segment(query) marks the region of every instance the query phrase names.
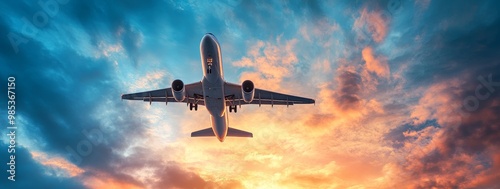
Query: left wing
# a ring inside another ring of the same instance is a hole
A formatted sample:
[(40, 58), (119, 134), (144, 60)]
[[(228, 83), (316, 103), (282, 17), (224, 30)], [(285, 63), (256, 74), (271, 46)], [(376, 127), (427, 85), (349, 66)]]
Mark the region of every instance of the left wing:
[[(155, 90), (136, 93), (124, 94), (120, 97), (123, 99), (130, 100), (142, 100), (146, 102), (150, 102), (150, 104), (153, 102), (178, 102), (174, 99), (171, 88), (165, 88), (163, 89)], [(201, 82), (198, 82), (185, 85), (186, 98), (182, 102), (187, 103), (191, 103), (195, 104), (204, 105), (203, 95), (203, 91)]]
[(242, 98), (242, 94), (241, 85), (226, 82), (224, 87), (226, 98), (227, 106), (234, 105), (256, 104), (263, 105), (287, 105), (302, 104), (311, 104), (315, 103), (315, 100), (308, 98), (284, 94), (255, 88), (254, 98), (252, 102), (248, 103), (244, 102)]

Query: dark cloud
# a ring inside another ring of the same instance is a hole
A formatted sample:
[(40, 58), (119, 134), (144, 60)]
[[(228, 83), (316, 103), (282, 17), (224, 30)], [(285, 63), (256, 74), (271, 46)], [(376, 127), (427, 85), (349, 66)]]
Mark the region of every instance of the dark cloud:
[[(500, 88), (496, 87), (493, 91), (488, 91), (484, 85), (482, 93), (489, 92), (490, 96), (483, 100), (478, 100), (478, 108), (470, 112), (463, 107), (453, 112), (465, 112), (471, 115), (457, 115), (460, 124), (452, 125), (448, 122), (438, 128), (443, 134), (430, 136), (434, 140), (435, 149), (421, 155), (419, 159), (410, 159), (405, 163), (404, 167), (408, 168), (413, 178), (411, 179), (419, 180), (424, 178), (429, 180), (414, 186), (418, 188), (456, 188), (465, 186), (472, 183), (473, 178), (488, 173), (486, 177), (494, 175), (491, 171), (494, 158), (500, 151), (496, 144), (500, 143), (500, 128), (498, 115), (500, 115)], [(500, 18), (495, 21), (487, 24), (483, 23), (476, 23), (466, 29), (451, 28), (436, 33), (423, 47), (429, 49), (418, 51), (420, 62), (411, 66), (407, 72), (407, 87), (424, 86), (429, 86), (435, 83), (441, 83), (459, 77), (462, 85), (458, 86), (459, 92), (449, 90), (443, 91), (451, 96), (451, 103), (463, 104), (466, 98), (473, 97), (477, 99), (476, 92), (477, 87), (483, 85), (478, 79), (479, 76), (486, 78), (491, 74), (493, 83), (500, 81), (500, 55), (496, 52), (500, 52)], [(396, 141), (406, 141), (399, 133), (410, 128), (405, 124), (394, 129), (387, 134), (385, 139), (391, 141), (394, 147), (399, 148), (402, 144)], [(460, 170), (470, 170), (467, 175), (459, 175), (455, 173)], [(481, 187), (486, 188), (496, 186), (492, 183)], [(428, 120), (424, 125), (435, 121), (439, 122), (439, 118), (435, 120)], [(416, 150), (430, 144), (422, 146), (415, 146)], [(464, 156), (470, 156), (472, 160), (464, 159)], [(484, 166), (481, 170), (473, 166)], [(441, 176), (447, 177), (444, 179), (435, 179)], [(449, 106), (445, 104), (440, 106)]]
[[(136, 138), (141, 136), (147, 122), (140, 123), (136, 113), (120, 102), (119, 98), (121, 93), (120, 84), (115, 80), (113, 64), (107, 60), (89, 58), (69, 49), (58, 51), (47, 49), (42, 42), (44, 38), (34, 38), (29, 40), (29, 45), (21, 45), (18, 54), (2, 51), (2, 69), (0, 76), (5, 79), (9, 75), (16, 76), (16, 96), (17, 100), (16, 107), (19, 123), (30, 123), (25, 125), (20, 125), (26, 132), (24, 137), (39, 141), (40, 145), (33, 147), (53, 155), (65, 157), (80, 167), (87, 169), (101, 171), (127, 179), (124, 175), (116, 172), (112, 167), (112, 162), (120, 159), (116, 152), (130, 145)], [(92, 143), (89, 155), (80, 155), (78, 159), (67, 148), (77, 151), (79, 146), (84, 141)], [(102, 137), (100, 143), (92, 144), (98, 139), (88, 139), (82, 131), (89, 131), (94, 129), (100, 130)], [(97, 113), (104, 102), (109, 109), (120, 110), (109, 114)], [(1, 19), (0, 24), (3, 33), (14, 30)], [(23, 170), (26, 174), (34, 171), (38, 174), (43, 174), (44, 171), (39, 169), (40, 165), (33, 165), (34, 170)], [(0, 47), (8, 49), (10, 45), (9, 41), (2, 37), (0, 43)], [(45, 175), (33, 179), (58, 180), (56, 176)], [(124, 36), (128, 39), (136, 36)], [(105, 115), (110, 117), (99, 117), (99, 115)], [(113, 123), (113, 127), (106, 124)], [(29, 157), (29, 153), (22, 155)], [(1, 98), (6, 101), (5, 96)]]
[[(226, 181), (216, 182), (202, 178), (202, 177), (193, 171), (185, 168), (185, 166), (178, 162), (174, 161), (164, 161), (156, 155), (151, 155), (148, 148), (139, 147), (135, 147), (132, 154), (125, 158), (124, 156), (121, 160), (114, 162), (114, 169), (123, 172), (133, 171), (142, 168), (150, 168), (155, 171), (150, 172), (153, 177), (147, 177), (145, 183), (134, 183), (135, 182), (132, 178), (117, 177), (117, 175), (112, 175), (113, 178), (119, 178), (143, 187), (160, 188), (183, 188), (187, 189), (192, 188), (205, 188), (209, 189), (214, 188), (244, 188), (239, 181), (232, 180)], [(176, 150), (174, 149), (165, 149), (168, 150)]]
[[(223, 23), (223, 20), (209, 20), (206, 29), (199, 34), (199, 26), (196, 18), (197, 12), (189, 6), (177, 7), (173, 2), (157, 1), (132, 1), (72, 1), (66, 5), (61, 9), (65, 16), (73, 21), (72, 25), (82, 26), (86, 33), (90, 35), (93, 45), (98, 46), (101, 40), (117, 43), (122, 43), (128, 55), (137, 65), (140, 55), (153, 52), (159, 56), (171, 54), (165, 48), (164, 44), (173, 41), (182, 41), (186, 48), (177, 49), (177, 52), (190, 53), (197, 50), (199, 43), (199, 38), (194, 36), (199, 36), (214, 29), (221, 28), (219, 23)], [(211, 27), (216, 24), (219, 27)], [(144, 48), (145, 45), (152, 48)], [(193, 57), (196, 61), (198, 57)], [(143, 49), (148, 49), (147, 52)]]
[(432, 83), (462, 75), (469, 74), (464, 80), (475, 81), (477, 76), (481, 74), (492, 74), (496, 77), (500, 77), (499, 69), (500, 71), (500, 54), (497, 53), (500, 48), (500, 39), (498, 36), (500, 33), (500, 19), (497, 18), (495, 22), (487, 25), (480, 25), (465, 32), (454, 30), (448, 30), (434, 34), (432, 38), (422, 46), (423, 49), (418, 50), (417, 55), (421, 55), (416, 58), (417, 62), (408, 69), (407, 74), (410, 82), (407, 84), (413, 86), (428, 85)]
[(204, 180), (200, 176), (193, 172), (186, 170), (179, 165), (174, 162), (170, 162), (165, 165), (164, 164), (162, 169), (155, 173), (161, 178), (161, 181), (156, 184), (154, 188), (166, 188), (170, 189), (179, 188), (185, 189), (196, 188), (216, 189), (215, 188), (231, 189), (236, 188), (234, 189), (244, 188), (242, 184), (238, 181), (232, 180), (224, 182), (218, 183)]
[[(463, 107), (461, 111), (472, 114), (468, 117), (462, 117), (462, 124), (458, 125), (442, 125), (446, 131), (446, 137), (449, 137), (449, 146), (463, 147), (467, 151), (474, 149), (481, 153), (485, 148), (482, 144), (488, 146), (491, 142), (500, 140), (497, 135), (498, 129), (495, 123), (499, 121), (495, 115), (499, 115), (499, 107), (495, 104), (500, 98), (500, 88), (494, 87), (493, 91), (488, 91), (487, 89), (478, 78), (483, 77), (487, 81), (490, 74), (492, 82), (500, 82), (500, 54), (496, 53), (500, 50), (500, 18), (494, 24), (475, 28), (460, 36), (455, 33), (451, 39), (445, 39), (440, 41), (441, 47), (430, 56), (425, 58), (421, 64), (417, 64), (409, 70), (409, 75), (411, 79), (408, 85), (421, 85), (425, 83), (431, 82), (435, 83), (460, 76), (464, 84), (460, 86), (461, 90), (460, 94), (453, 94), (453, 100), (455, 103), (462, 104), (468, 96), (474, 97), (478, 86), (482, 86), (484, 90), (480, 92), (491, 94), (486, 100), (478, 100), (478, 110), (470, 112)], [(443, 35), (448, 36), (448, 32)], [(462, 142), (459, 140), (467, 140)]]
[(336, 101), (339, 106), (343, 109), (348, 109), (357, 108), (359, 105), (360, 101), (360, 97), (359, 97), (361, 90), (361, 79), (360, 75), (354, 72), (345, 70), (346, 71), (341, 71), (341, 72), (337, 79), (338, 79), (339, 85), (338, 93), (336, 97), (337, 101)]
[(448, 126), (445, 131), (443, 144), (444, 144), (446, 153), (457, 153), (478, 154), (489, 151), (494, 154), (496, 153), (500, 153), (500, 149), (497, 145), (500, 141), (500, 117), (497, 115), (500, 115), (500, 96), (498, 92), (488, 101), (483, 101), (484, 105), (476, 111), (471, 112), (469, 116), (462, 117), (462, 122), (460, 125), (452, 126)]
[(389, 132), (385, 134), (384, 138), (389, 144), (395, 148), (399, 148), (403, 147), (404, 143), (408, 141), (409, 139), (410, 138), (404, 136), (404, 132), (420, 131), (428, 127), (440, 127), (436, 120), (428, 120), (421, 124), (413, 124), (412, 122), (403, 124), (390, 130)]
[[(140, 118), (134, 110), (120, 102), (119, 97), (122, 92), (120, 83), (116, 80), (113, 63), (106, 59), (86, 57), (70, 49), (56, 50), (47, 49), (44, 43), (49, 40), (37, 34), (26, 44), (21, 45), (18, 54), (14, 54), (8, 38), (0, 38), (2, 69), (0, 76), (4, 78), (11, 74), (17, 77), (17, 99), (26, 99), (17, 101), (18, 118), (29, 124), (23, 126), (26, 131), (26, 136), (44, 145), (34, 147), (49, 154), (64, 157), (87, 171), (79, 178), (87, 178), (97, 175), (103, 175), (139, 186), (144, 184), (121, 171), (126, 170), (131, 160), (116, 153), (131, 145), (142, 136), (148, 122), (139, 122)], [(85, 32), (90, 35), (93, 46), (98, 49), (99, 41), (109, 37), (116, 42), (121, 42), (128, 57), (137, 60), (141, 52), (140, 43), (144, 34), (157, 36), (157, 28), (166, 25), (159, 23), (166, 22), (175, 23), (172, 35), (178, 38), (184, 38), (186, 43), (195, 43), (194, 48), (198, 46), (199, 39), (192, 38), (195, 26), (193, 10), (181, 11), (167, 3), (147, 1), (107, 2), (93, 1), (72, 1), (60, 8), (59, 17), (75, 21), (66, 24), (68, 28), (58, 28), (61, 34), (72, 25), (82, 26)], [(156, 163), (158, 174), (164, 175), (157, 188), (171, 187), (192, 188), (191, 186), (204, 186), (203, 188), (218, 188), (228, 186), (242, 186), (238, 182), (216, 183), (204, 180), (193, 172), (186, 170), (176, 163)], [(33, 181), (44, 179), (40, 186), (69, 188), (81, 188), (79, 180), (59, 178), (54, 175), (43, 175), (42, 166), (20, 158), (20, 177), (35, 170), (38, 175)], [(1, 34), (5, 36), (10, 32), (16, 32), (12, 26), (8, 24), (4, 16), (0, 21)], [(26, 15), (31, 15), (38, 7), (26, 4), (11, 4), (14, 9), (26, 9)], [(86, 142), (91, 145), (89, 155), (75, 154), (81, 144)], [(47, 35), (61, 21), (55, 16), (52, 24), (40, 31)], [(88, 138), (83, 131), (99, 131), (102, 137)], [(21, 149), (20, 157), (31, 157), (25, 149)], [(108, 109), (119, 111), (109, 111), (102, 109), (103, 102)], [(149, 164), (138, 164), (137, 167), (145, 167)], [(35, 182), (17, 182), (22, 185)], [(68, 32), (69, 37), (79, 37)], [(148, 156), (145, 152), (142, 156)], [(53, 185), (47, 184), (53, 181)]]

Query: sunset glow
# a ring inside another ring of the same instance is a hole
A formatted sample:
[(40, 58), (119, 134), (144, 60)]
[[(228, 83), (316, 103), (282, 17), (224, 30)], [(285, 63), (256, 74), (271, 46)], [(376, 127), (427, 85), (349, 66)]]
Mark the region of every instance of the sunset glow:
[[(16, 77), (16, 182), (8, 180), (9, 142), (7, 126), (1, 128), (0, 162), (2, 169), (0, 188), (144, 188), (158, 189), (169, 188), (329, 188), (333, 189), (396, 188), (500, 188), (500, 18), (497, 1), (457, 1), (449, 2), (432, 0), (330, 1), (227, 1), (63, 1), (46, 0), (57, 3), (58, 11), (49, 12), (33, 1), (3, 1), (0, 22), (1, 39), (0, 78), (6, 83), (9, 76)], [(251, 79), (257, 88), (316, 99), (314, 105), (273, 106), (245, 105), (235, 113), (229, 113), (229, 126), (254, 133), (252, 138), (227, 138), (221, 143), (215, 137), (191, 138), (190, 132), (210, 127), (209, 115), (204, 106), (191, 112), (185, 103), (126, 101), (120, 99), (121, 94), (171, 87), (172, 80), (181, 79), (185, 84), (200, 81), (203, 75), (199, 51), (201, 37), (209, 31), (216, 36), (221, 46), (225, 81), (236, 83)], [(47, 15), (48, 23), (34, 23), (37, 30), (29, 35), (23, 24), (32, 23), (38, 10)], [(2, 125), (7, 125), (7, 111), (6, 107), (0, 109)], [(13, 34), (26, 40), (13, 45)], [(0, 95), (2, 102), (8, 102), (7, 96)]]

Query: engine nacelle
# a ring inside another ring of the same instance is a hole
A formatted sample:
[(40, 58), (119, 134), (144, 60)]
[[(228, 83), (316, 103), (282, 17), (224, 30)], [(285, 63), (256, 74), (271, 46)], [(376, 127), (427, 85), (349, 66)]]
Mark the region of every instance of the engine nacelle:
[(249, 80), (245, 80), (242, 84), (242, 92), (243, 100), (247, 103), (249, 103), (253, 101), (254, 97), (255, 90), (253, 82)]
[(171, 85), (172, 92), (174, 99), (178, 102), (184, 101), (186, 95), (185, 90), (184, 83), (180, 80), (177, 79), (172, 82), (172, 87)]

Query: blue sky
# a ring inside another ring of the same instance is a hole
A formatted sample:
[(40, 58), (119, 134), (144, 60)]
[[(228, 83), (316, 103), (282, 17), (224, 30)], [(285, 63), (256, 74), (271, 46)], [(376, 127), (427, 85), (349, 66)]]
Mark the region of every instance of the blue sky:
[[(8, 181), (5, 171), (0, 179), (0, 185), (9, 188), (328, 188), (489, 188), (497, 186), (500, 169), (499, 123), (500, 41), (500, 25), (497, 1), (436, 1), (432, 0), (332, 1), (124, 1), (39, 1), (51, 3), (48, 8), (33, 1), (1, 1), (0, 36), (0, 78), (16, 77), (16, 102), (18, 134), (16, 182)], [(246, 106), (230, 117), (231, 126), (254, 132), (254, 139), (229, 139), (222, 144), (215, 139), (190, 139), (189, 132), (208, 127), (209, 117), (204, 108), (191, 113), (184, 104), (152, 104), (119, 100), (121, 94), (169, 87), (174, 78), (189, 83), (199, 81), (202, 76), (199, 52), (200, 38), (207, 32), (215, 33), (221, 45), (226, 81), (238, 83), (249, 78), (259, 88), (294, 94), (316, 99), (316, 106), (264, 107)], [(7, 130), (2, 125), (1, 136), (0, 162), (7, 162)], [(84, 144), (91, 144), (88, 155), (75, 156), (73, 152)], [(0, 114), (7, 115), (7, 108), (0, 110)], [(5, 104), (8, 97), (0, 95)]]

